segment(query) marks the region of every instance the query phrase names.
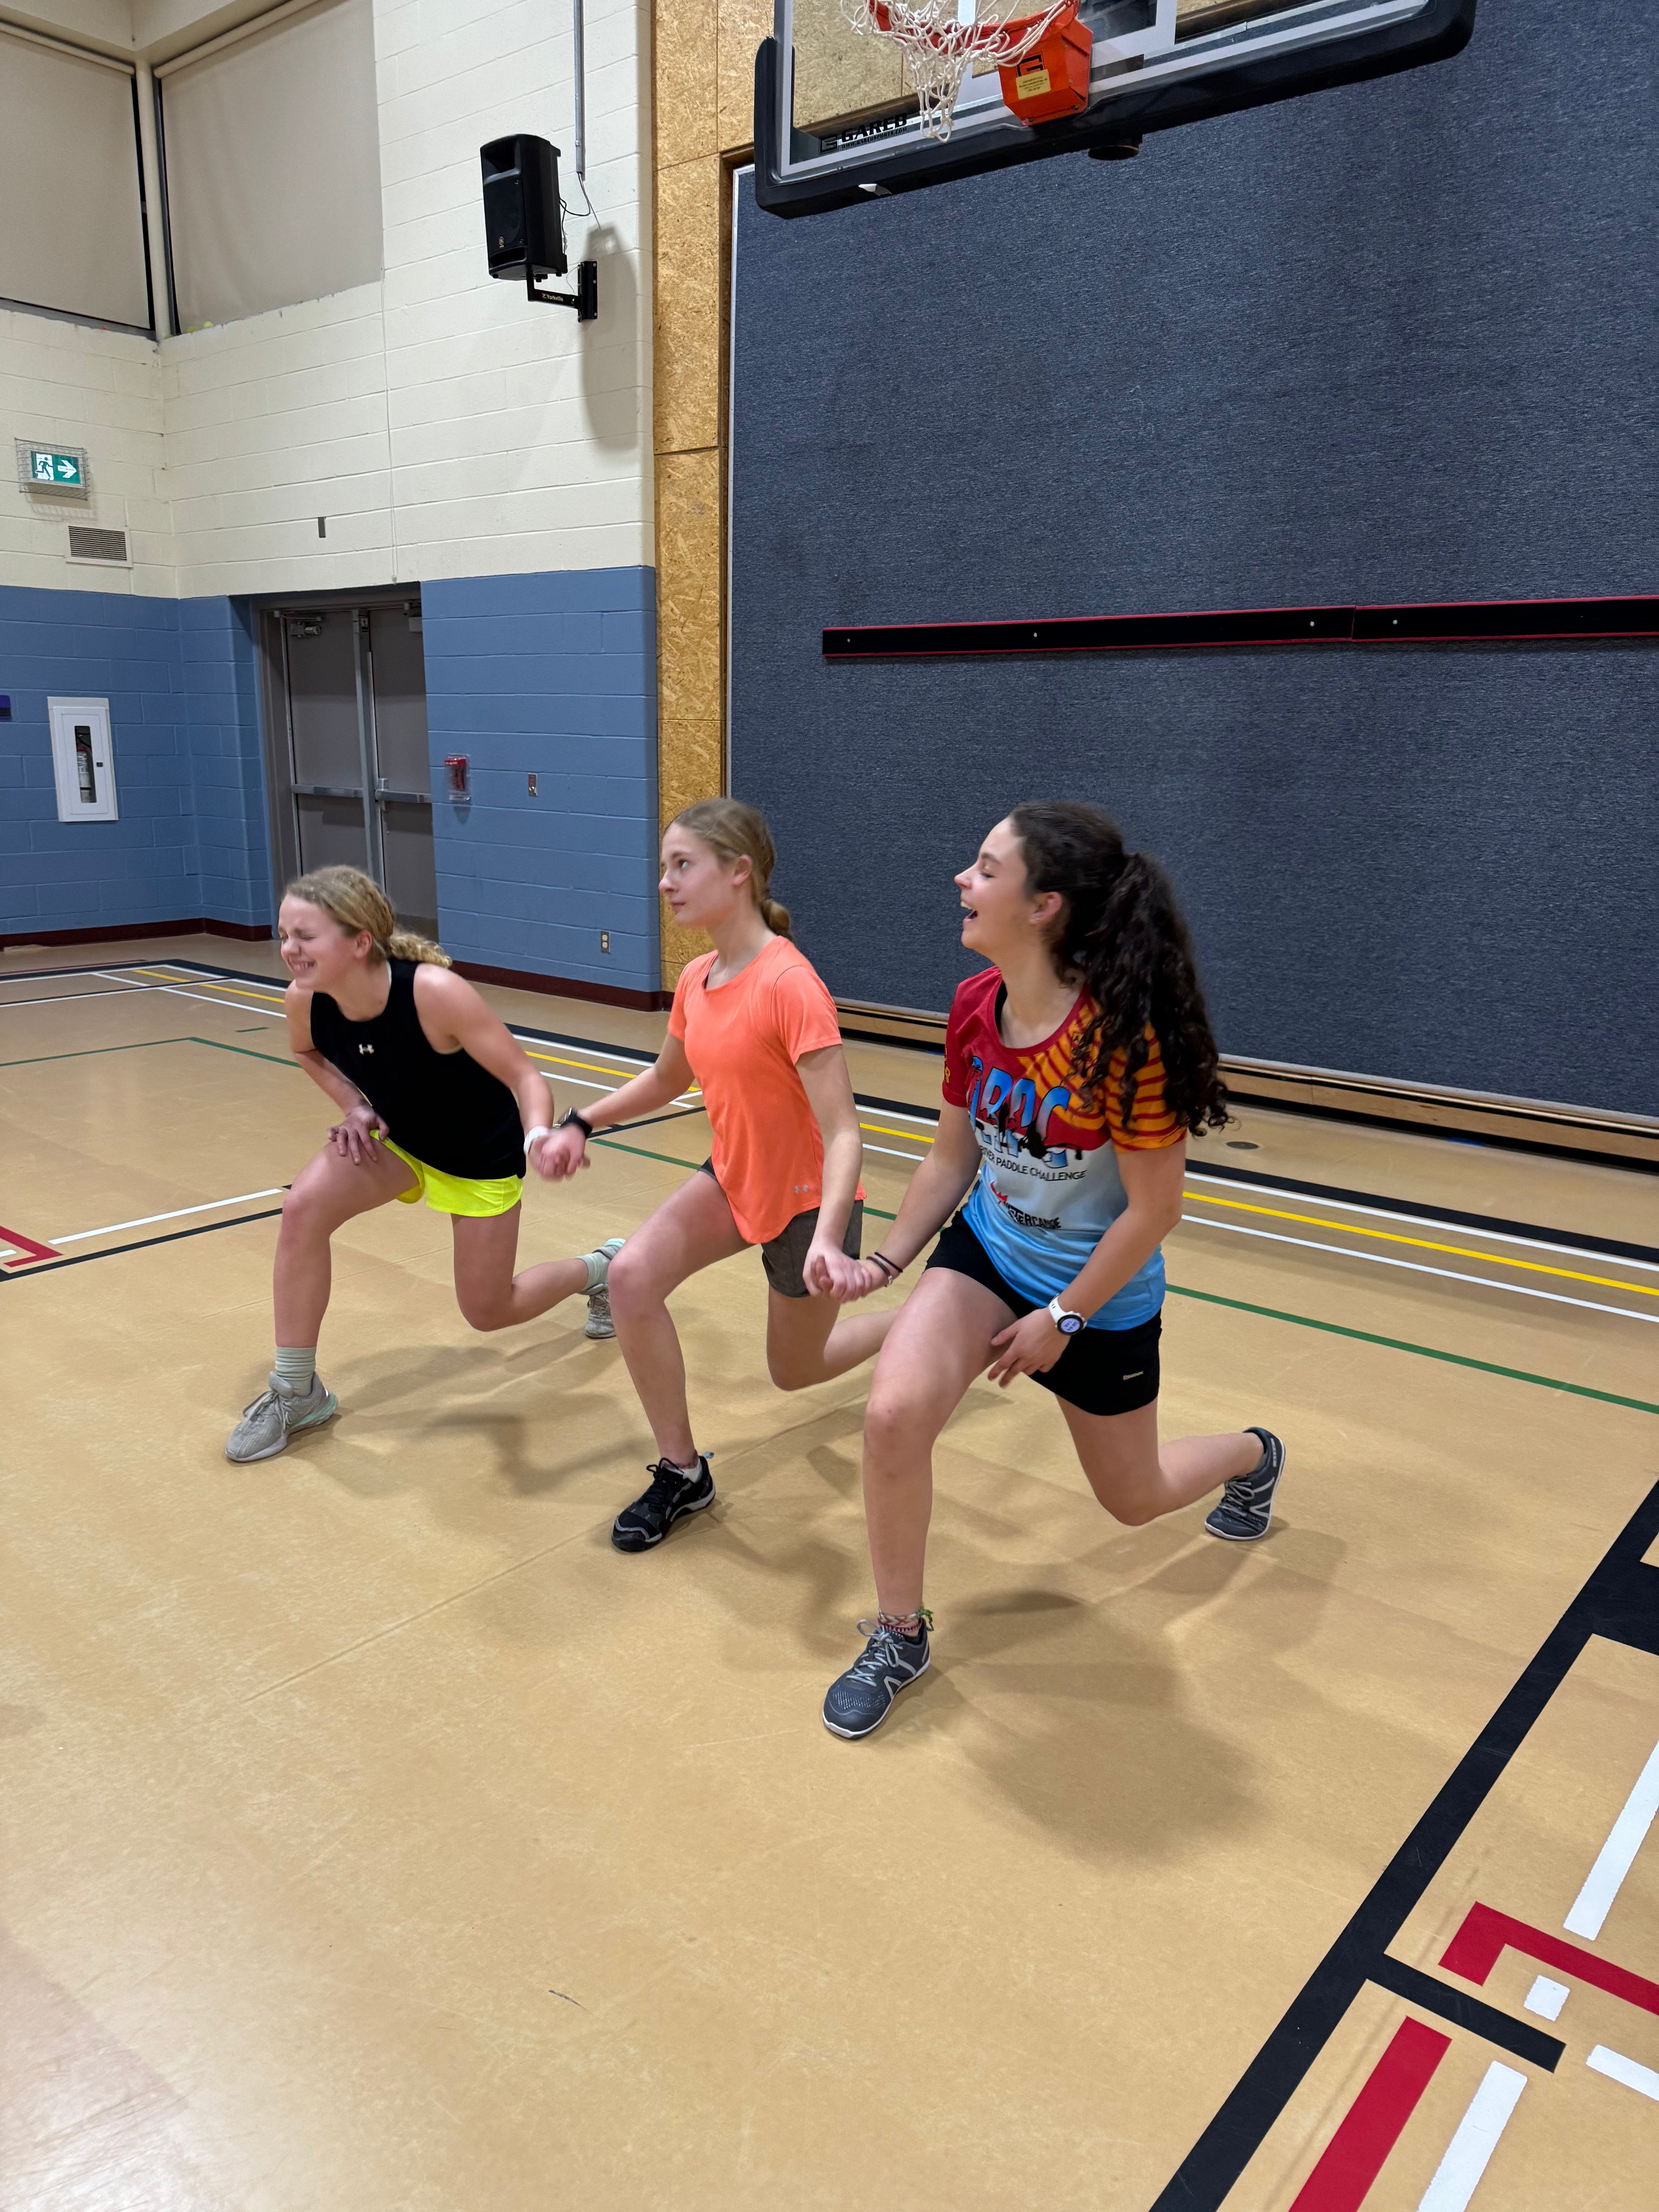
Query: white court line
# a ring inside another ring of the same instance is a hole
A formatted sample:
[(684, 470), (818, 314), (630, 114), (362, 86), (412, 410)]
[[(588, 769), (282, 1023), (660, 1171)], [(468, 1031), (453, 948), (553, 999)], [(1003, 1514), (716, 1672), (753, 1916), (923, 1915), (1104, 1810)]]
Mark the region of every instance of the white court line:
[(866, 1143), (862, 1146), (863, 1151), (907, 1161), (915, 1164), (921, 1164), (926, 1156), (911, 1155), (894, 1151), (888, 1147), (878, 1146)]
[(1659, 1263), (1578, 1248), (1447, 1221), (1439, 1218), (1373, 1207), (1328, 1198), (1311, 1199), (1305, 1194), (1256, 1184), (1245, 1185), (1188, 1168), (1187, 1179), (1233, 1190), (1242, 1196), (1275, 1197), (1300, 1204), (1318, 1203), (1334, 1207), (1336, 1211), (1414, 1225), (1477, 1236), (1487, 1241), (1604, 1261), (1616, 1256), (1618, 1262), (1659, 1273)]
[(1526, 2086), (1528, 2076), (1516, 2069), (1495, 2062), (1488, 2069), (1419, 2205), (1418, 2212), (1464, 2212)]
[(268, 1196), (282, 1194), (283, 1186), (265, 1189), (130, 1220), (43, 1240), (56, 1248), (75, 1242), (178, 1218), (240, 1204)]
[(1613, 1826), (1564, 1924), (1568, 1932), (1592, 1940), (1598, 1938), (1607, 1914), (1659, 1810), (1659, 1744), (1656, 1747)]
[(1527, 1286), (1341, 1247), (1182, 1213), (1182, 1220), (1192, 1224), (1327, 1253), (1372, 1264), (1378, 1264), (1516, 1295), (1520, 1295), (1659, 1325), (1659, 1316), (1538, 1290)]
[(1659, 2075), (1606, 2046), (1597, 2045), (1588, 2056), (1586, 2062), (1588, 2067), (1659, 2103)]
[(0, 1011), (15, 1006), (26, 1006), (46, 1003), (58, 1003), (77, 999), (89, 999), (106, 996), (131, 995), (135, 992), (142, 992), (146, 987), (139, 984), (107, 991), (90, 992), (42, 995), (32, 998), (0, 1000)]
[(264, 1018), (285, 1022), (285, 1014), (281, 1011), (267, 1011), (256, 1005), (242, 1004), (223, 998), (210, 998), (204, 993), (189, 991), (178, 985), (148, 983), (135, 988), (151, 993), (181, 996), (214, 1005), (222, 1010), (258, 1012)]
[(1553, 2021), (1558, 2019), (1570, 1993), (1569, 1986), (1547, 1977), (1539, 1976), (1534, 1980), (1523, 2001), (1523, 2008)]

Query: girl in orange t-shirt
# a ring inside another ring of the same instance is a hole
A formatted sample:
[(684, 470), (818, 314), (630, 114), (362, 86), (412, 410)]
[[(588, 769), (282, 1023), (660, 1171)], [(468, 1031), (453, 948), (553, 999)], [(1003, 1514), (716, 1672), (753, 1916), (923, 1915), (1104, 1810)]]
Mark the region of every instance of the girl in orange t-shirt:
[(664, 833), (660, 889), (677, 921), (707, 932), (715, 948), (685, 967), (675, 993), (667, 1038), (653, 1067), (578, 1113), (573, 1109), (541, 1152), (540, 1171), (556, 1180), (586, 1164), (586, 1140), (595, 1130), (658, 1112), (697, 1082), (713, 1133), (712, 1158), (632, 1235), (609, 1267), (609, 1294), (617, 1336), (659, 1448), (649, 1488), (617, 1517), (611, 1540), (626, 1553), (653, 1548), (678, 1519), (712, 1504), (716, 1492), (690, 1427), (682, 1351), (665, 1299), (690, 1275), (750, 1245), (760, 1245), (769, 1284), (768, 1367), (777, 1387), (793, 1391), (833, 1378), (873, 1355), (892, 1322), (890, 1313), (839, 1316), (840, 1300), (860, 1291), (861, 1141), (834, 1006), (825, 985), (790, 939), (788, 912), (768, 895), (775, 848), (763, 817), (742, 802), (716, 799), (684, 810)]

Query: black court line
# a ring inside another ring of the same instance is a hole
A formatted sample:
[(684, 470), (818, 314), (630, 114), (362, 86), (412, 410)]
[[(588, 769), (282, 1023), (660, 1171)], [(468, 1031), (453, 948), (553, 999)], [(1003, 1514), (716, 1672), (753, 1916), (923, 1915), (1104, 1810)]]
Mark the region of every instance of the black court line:
[[(1659, 1656), (1659, 1569), (1642, 1564), (1644, 1555), (1659, 1536), (1659, 1484), (1655, 1484), (1312, 1974), (1153, 2205), (1150, 2212), (1218, 2212), (1368, 1980), (1396, 1990), (1409, 1971), (1388, 1957), (1388, 1948), (1430, 1887), (1593, 1636)], [(1411, 2000), (1421, 2002), (1424, 1982), (1437, 1993), (1443, 1986), (1425, 1975), (1412, 1980)]]
[(1474, 2033), (1531, 2063), (1554, 2072), (1565, 2049), (1565, 2043), (1406, 1963), (1386, 1955), (1370, 1972), (1367, 1978), (1415, 2006)]
[[(1427, 1202), (1265, 1174), (1206, 1160), (1188, 1163), (1188, 1173), (1251, 1187), (1274, 1189), (1330, 1203), (1407, 1213), (1421, 1221), (1499, 1237), (1521, 1237), (1561, 1249), (1592, 1252), (1599, 1255), (1659, 1264), (1659, 1247), (1566, 1231), (1541, 1224), (1441, 1207)], [(554, 1042), (619, 1059), (638, 1058), (641, 1069), (653, 1064), (651, 1056), (640, 1057), (638, 1048), (621, 1047), (589, 1037), (532, 1029), (516, 1023), (510, 1025), (515, 1034), (543, 1042)], [(908, 1100), (900, 1101), (873, 1094), (855, 1093), (855, 1103), (861, 1108), (892, 1113), (937, 1126), (938, 1110)], [(143, 963), (184, 969), (209, 978), (217, 975), (281, 989), (270, 978), (230, 969), (209, 969), (198, 962)]]
[(0, 1271), (0, 1281), (15, 1282), (123, 1254), (197, 1237), (234, 1226), (279, 1217), (282, 1211), (280, 1207), (187, 1229), (67, 1258), (18, 1267), (13, 1272)]

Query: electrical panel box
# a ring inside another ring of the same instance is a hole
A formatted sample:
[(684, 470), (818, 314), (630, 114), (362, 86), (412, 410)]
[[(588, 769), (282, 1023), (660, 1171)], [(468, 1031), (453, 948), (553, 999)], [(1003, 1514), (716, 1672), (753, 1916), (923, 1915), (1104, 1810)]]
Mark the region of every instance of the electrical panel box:
[(51, 698), (47, 700), (59, 821), (71, 822), (112, 821), (118, 818), (108, 700), (99, 698)]

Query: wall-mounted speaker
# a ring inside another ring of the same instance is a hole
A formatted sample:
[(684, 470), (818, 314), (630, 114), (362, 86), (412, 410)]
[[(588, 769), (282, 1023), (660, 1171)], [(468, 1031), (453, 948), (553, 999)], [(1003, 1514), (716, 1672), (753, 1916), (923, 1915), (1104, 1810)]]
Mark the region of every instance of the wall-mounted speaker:
[(481, 148), (483, 206), (490, 276), (532, 283), (549, 275), (565, 275), (568, 265), (558, 183), (558, 149), (542, 137), (522, 134), (495, 140)]

